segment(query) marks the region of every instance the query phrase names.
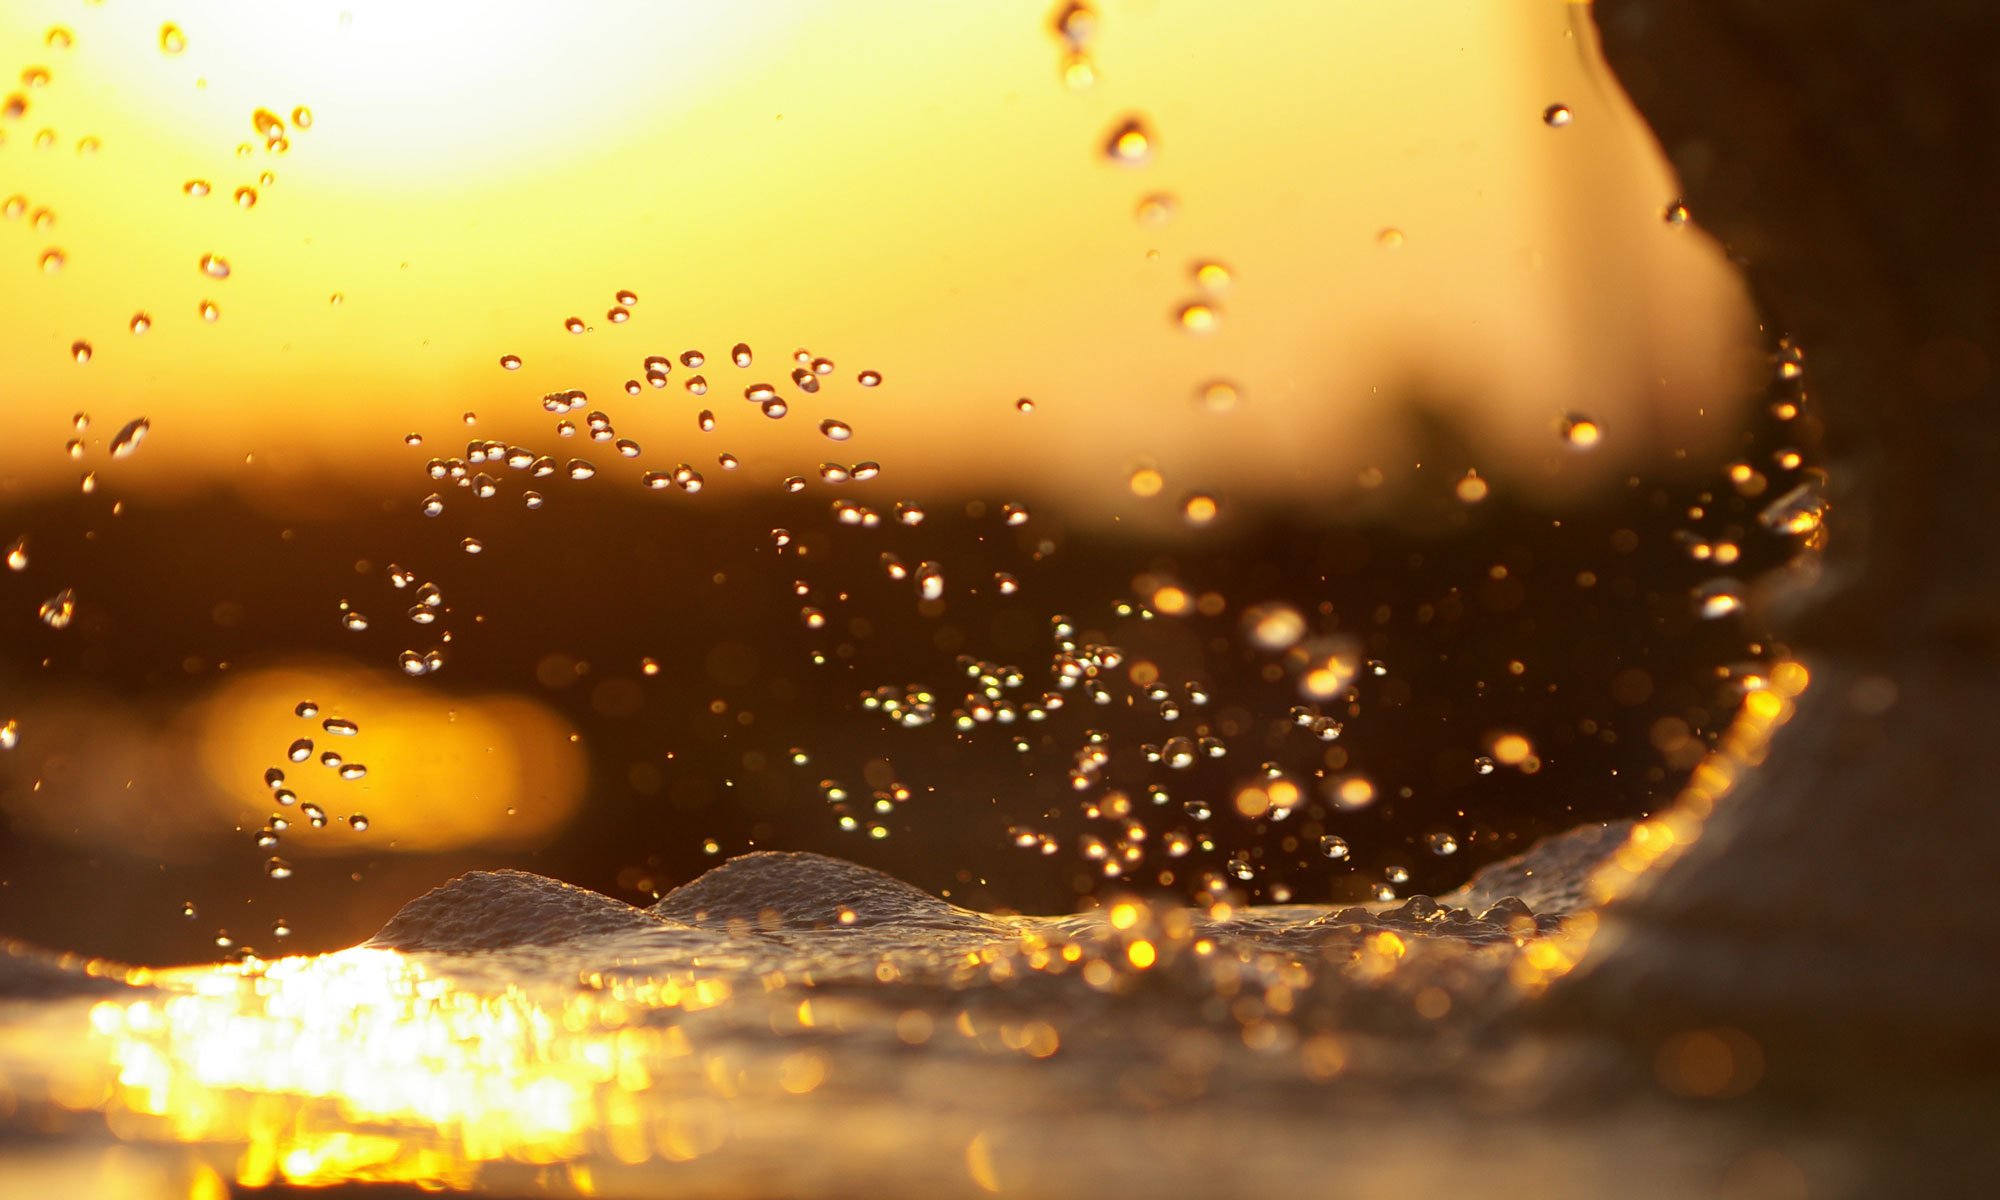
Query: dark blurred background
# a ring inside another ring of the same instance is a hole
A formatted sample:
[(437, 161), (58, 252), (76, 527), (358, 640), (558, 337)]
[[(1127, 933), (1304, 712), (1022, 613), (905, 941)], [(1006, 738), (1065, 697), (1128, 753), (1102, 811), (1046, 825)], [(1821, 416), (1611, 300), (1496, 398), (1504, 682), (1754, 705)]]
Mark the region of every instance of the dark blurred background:
[[(443, 517), (415, 515), (417, 485), (317, 520), (278, 520), (218, 494), (166, 506), (74, 497), (18, 510), (37, 564), (84, 598), (70, 629), (46, 628), (21, 580), (0, 576), (1, 679), (15, 711), (71, 714), (24, 726), (0, 774), (0, 930), (41, 944), (151, 962), (338, 947), (366, 936), (405, 900), (465, 869), (519, 866), (640, 903), (750, 849), (815, 850), (863, 862), (970, 906), (1061, 912), (1106, 889), (1312, 902), (1440, 892), (1547, 832), (1647, 812), (1673, 794), (1773, 651), (1737, 613), (1704, 620), (1695, 592), (1721, 576), (1750, 581), (1797, 548), (1756, 515), (1807, 477), (1793, 385), (1779, 379), (1736, 447), (1546, 509), (1466, 484), (1476, 457), (1437, 421), (1413, 418), (1414, 460), (1367, 480), (1352, 502), (1320, 509), (1228, 508), (1207, 527), (1065, 527), (1057, 501), (1017, 496), (1029, 519), (1009, 525), (999, 498), (926, 502), (922, 524), (904, 525), (884, 481), (812, 486), (765, 500), (648, 491), (618, 479), (532, 481), (549, 496), (539, 512), (522, 506), (518, 477), (490, 501), (447, 487)], [(335, 680), (359, 671), (418, 710), (470, 711), (495, 693), (530, 697), (549, 717), (521, 733), (573, 746), (584, 776), (495, 804), (468, 760), (444, 788), (378, 767), (355, 791), (312, 762), (291, 764), (271, 727), (348, 745), (263, 699), (255, 752), (330, 813), (324, 830), (275, 802), (259, 768), (219, 778), (201, 740), (249, 738), (223, 715), (197, 731), (178, 721), (232, 679), (289, 668)], [(1077, 646), (1115, 645), (1123, 658), (1099, 677), (1104, 705), (1075, 690), (1041, 721), (1024, 714), (1052, 683), (1060, 615)], [(1018, 669), (1019, 720), (954, 725), (974, 687), (967, 661)], [(445, 598), (436, 626), (405, 622), (415, 592), (386, 578), (396, 563), (424, 564)], [(1356, 673), (1334, 698), (1302, 696), (1307, 646), (1331, 647)], [(1299, 795), (1284, 819), (1244, 815), (1233, 798), (1269, 769)], [(879, 688), (901, 700), (919, 686), (934, 696), (936, 720), (907, 729), (863, 700)], [(1261, 646), (1245, 618), (1291, 606), (1305, 627), (1291, 655)], [(1215, 738), (1227, 753), (1179, 769), (1145, 755), (1174, 735)], [(452, 630), (442, 671), (406, 679), (395, 660)], [(943, 565), (943, 597), (927, 602), (883, 563)], [(1115, 856), (1136, 823), (1140, 856), (1112, 877), (1082, 849), (1095, 837)], [(1069, 776), (1095, 730), (1107, 756), (1095, 786), (1079, 792)], [(292, 820), (275, 850), (254, 845), (260, 811)], [(1301, 704), (1343, 725), (1329, 742), (1293, 719)], [(1369, 782), (1373, 803), (1342, 808), (1334, 792), (1353, 776)], [(461, 807), (470, 822), (426, 849), (425, 832)], [(842, 523), (841, 502), (880, 513), (878, 526)], [(133, 763), (125, 788), (106, 787), (106, 764)], [(1161, 588), (1180, 588), (1186, 612), (1161, 612)], [(346, 629), (341, 603), (371, 616), (367, 630)], [(1054, 841), (1056, 853), (1015, 843), (1023, 829)], [(1326, 836), (1345, 839), (1346, 859), (1323, 853)], [(296, 873), (268, 878), (272, 852)]]

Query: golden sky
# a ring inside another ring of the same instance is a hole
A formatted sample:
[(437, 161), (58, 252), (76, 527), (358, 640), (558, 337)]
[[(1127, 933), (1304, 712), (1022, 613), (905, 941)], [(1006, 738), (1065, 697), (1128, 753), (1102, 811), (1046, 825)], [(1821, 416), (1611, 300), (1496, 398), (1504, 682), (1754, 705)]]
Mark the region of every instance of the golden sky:
[[(1449, 408), (1481, 448), (1485, 475), (1531, 481), (1616, 468), (1729, 429), (1730, 369), (1751, 328), (1738, 283), (1709, 241), (1660, 219), (1675, 185), (1648, 136), (1588, 49), (1587, 10), (1561, 2), (1398, 5), (1100, 3), (1087, 50), (1094, 82), (1068, 86), (1049, 4), (444, 4), (305, 0), (249, 14), (228, 4), (19, 0), (0, 11), (0, 56), (28, 110), (0, 123), (4, 191), (26, 201), (0, 228), (0, 490), (72, 489), (82, 468), (62, 453), (73, 412), (92, 413), (92, 453), (129, 418), (152, 420), (145, 451), (108, 467), (122, 493), (219, 482), (275, 503), (395, 470), (421, 490), (420, 461), (466, 435), (459, 414), (480, 413), (479, 433), (558, 452), (542, 392), (580, 386), (647, 450), (629, 472), (736, 453), (746, 468), (707, 496), (763, 486), (834, 455), (815, 427), (827, 416), (853, 423), (841, 460), (874, 459), (912, 491), (1012, 486), (1115, 501), (1133, 465), (1158, 464), (1172, 487), (1285, 496), (1334, 495), (1367, 466), (1408, 466), (1383, 418), (1412, 389)], [(773, 423), (740, 398), (748, 382), (785, 383), (797, 346), (836, 360), (825, 389)], [(678, 360), (667, 390), (622, 395), (645, 355), (705, 350), (710, 395), (688, 397)], [(1594, 455), (1564, 454), (1554, 426), (1571, 410), (1597, 418), (1606, 436)], [(1128, 116), (1152, 133), (1143, 163), (1109, 162), (1103, 144)], [(1218, 378), (1241, 389), (1232, 412), (1206, 411), (1193, 397)], [(1174, 314), (1198, 300), (1219, 313), (1212, 333), (1188, 332)], [(283, 153), (254, 127), (259, 108), (285, 121)], [(1227, 288), (1203, 289), (1192, 270), (1208, 260), (1227, 266)], [(620, 288), (640, 296), (622, 326), (605, 319)], [(1138, 215), (1150, 195), (1173, 198), (1163, 224)], [(759, 353), (747, 372), (723, 361), (738, 340)], [(702, 406), (719, 414), (715, 434), (695, 430)], [(854, 386), (861, 368), (883, 372), (880, 389)], [(208, 253), (227, 260), (227, 279), (203, 272)]]

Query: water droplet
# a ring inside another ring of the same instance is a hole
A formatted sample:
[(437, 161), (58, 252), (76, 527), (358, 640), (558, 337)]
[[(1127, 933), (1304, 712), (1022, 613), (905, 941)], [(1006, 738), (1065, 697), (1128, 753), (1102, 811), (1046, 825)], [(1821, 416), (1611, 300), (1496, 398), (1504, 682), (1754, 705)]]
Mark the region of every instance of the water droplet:
[(231, 273), (231, 268), (226, 260), (215, 254), (209, 253), (201, 256), (199, 263), (201, 270), (208, 276), (218, 279), (227, 279)]
[(1036, 404), (1031, 398), (1025, 397), (1021, 397), (1016, 400), (1015, 405), (1016, 410), (1023, 414), (1032, 414), (1036, 408)]
[(272, 923), (272, 933), (275, 938), (282, 939), (289, 937), (293, 929), (285, 918), (279, 918)]
[(283, 120), (276, 114), (266, 109), (259, 108), (254, 110), (251, 116), (253, 128), (264, 140), (268, 147), (284, 137), (285, 127)]
[(731, 356), (734, 365), (740, 368), (746, 368), (752, 365), (753, 359), (752, 349), (746, 344), (739, 342), (732, 347)]
[(43, 271), (47, 273), (55, 273), (60, 271), (66, 263), (66, 253), (59, 248), (51, 248), (44, 251), (40, 257), (39, 262)]
[(571, 316), (565, 320), (564, 327), (570, 334), (577, 335), (584, 333), (588, 327), (580, 317)]
[(1741, 610), (1743, 606), (1743, 585), (1738, 581), (1727, 577), (1705, 582), (1694, 591), (1695, 608), (1698, 616), (1708, 620), (1723, 618)]
[(61, 50), (68, 50), (73, 45), (73, 35), (69, 29), (59, 26), (49, 28), (45, 36), (45, 44), (51, 48)]
[(444, 510), (444, 504), (442, 496), (436, 493), (432, 493), (423, 500), (421, 510), (426, 517), (438, 517)]
[(500, 357), (499, 362), (503, 369), (511, 371), (518, 370), (522, 364), (522, 360), (520, 356), (513, 354), (505, 354)]
[(311, 718), (318, 714), (319, 708), (316, 702), (309, 700), (298, 702), (294, 709), (295, 715), (301, 718)]
[(1676, 228), (1684, 227), (1689, 221), (1691, 213), (1684, 201), (1676, 200), (1663, 207), (1662, 218), (1669, 226)]
[(820, 422), (819, 429), (824, 436), (833, 441), (846, 441), (852, 436), (853, 430), (847, 423), (833, 419), (828, 419)]
[(43, 602), (39, 607), (39, 616), (43, 623), (53, 629), (61, 630), (68, 627), (72, 621), (75, 613), (75, 597), (73, 589), (66, 588)]
[(705, 395), (708, 390), (706, 380), (702, 375), (697, 374), (689, 376), (684, 382), (684, 388), (689, 394), (697, 396)]
[(79, 365), (87, 364), (91, 359), (93, 351), (89, 342), (82, 340), (73, 341), (70, 347), (70, 352), (75, 362)]
[(586, 460), (574, 458), (568, 461), (566, 469), (569, 478), (573, 480), (586, 480), (592, 478), (596, 473), (596, 468)]
[(1454, 835), (1445, 831), (1430, 833), (1426, 840), (1427, 846), (1433, 854), (1441, 857), (1455, 854), (1459, 848), (1459, 843)]
[(151, 327), (153, 321), (148, 313), (140, 312), (133, 315), (129, 322), (130, 331), (135, 335), (145, 334)]
[(308, 738), (300, 738), (293, 741), (288, 748), (287, 754), (292, 762), (304, 762), (310, 757), (314, 749), (314, 742)]
[(1191, 333), (1206, 334), (1213, 332), (1219, 321), (1219, 310), (1208, 303), (1197, 301), (1184, 304), (1177, 310), (1175, 317), (1180, 326)]
[(287, 861), (275, 856), (266, 859), (265, 868), (267, 876), (274, 880), (283, 880), (291, 877), (293, 873), (293, 867)]
[(1806, 535), (1816, 532), (1823, 523), (1827, 507), (1815, 484), (1806, 483), (1789, 490), (1763, 509), (1759, 515), (1759, 523), (1772, 532), (1789, 535)]
[(186, 39), (182, 30), (174, 23), (166, 23), (161, 26), (159, 37), (159, 47), (165, 53), (176, 56), (186, 49)]
[(196, 918), (198, 914), (197, 908), (194, 902), (190, 900), (184, 902), (180, 909), (180, 913), (183, 918), (192, 920)]
[(357, 611), (348, 611), (343, 615), (342, 622), (345, 628), (351, 631), (358, 632), (365, 631), (369, 625), (368, 619), (362, 614)]
[(364, 814), (356, 813), (350, 815), (347, 819), (350, 828), (357, 832), (366, 832), (370, 827), (370, 819)]
[(219, 319), (219, 308), (214, 302), (205, 300), (200, 303), (198, 310), (199, 314), (205, 322), (214, 323)]
[(1010, 526), (1017, 526), (1025, 524), (1030, 518), (1030, 512), (1025, 505), (1013, 503), (1004, 503), (1001, 510), (1004, 522)]
[(1569, 106), (1559, 103), (1549, 105), (1544, 111), (1542, 117), (1545, 124), (1553, 128), (1563, 128), (1572, 123), (1574, 115)]
[(461, 542), (461, 549), (468, 554), (480, 554), (484, 548), (482, 541), (475, 537), (464, 537)]
[(1124, 166), (1140, 166), (1149, 161), (1154, 149), (1154, 139), (1143, 120), (1136, 116), (1126, 116), (1115, 125), (1105, 140), (1103, 149), (1106, 157)]
[(782, 483), (784, 490), (789, 493), (796, 493), (804, 490), (808, 483), (802, 476), (794, 475), (785, 478)]
[(211, 188), (209, 183), (202, 179), (190, 179), (184, 183), (183, 188), (184, 193), (193, 197), (204, 197), (210, 194)]
[(1227, 289), (1233, 281), (1231, 272), (1223, 263), (1212, 261), (1202, 261), (1194, 264), (1190, 270), (1191, 277), (1197, 286), (1209, 292), (1220, 292)]
[(1564, 417), (1559, 425), (1560, 435), (1572, 449), (1585, 450), (1593, 448), (1601, 442), (1602, 432), (1596, 421), (1580, 414), (1572, 413)]
[(700, 350), (689, 350), (681, 353), (680, 360), (683, 366), (690, 368), (698, 368), (704, 365), (705, 357)]
[(1400, 229), (1389, 227), (1379, 231), (1376, 237), (1377, 246), (1386, 250), (1398, 250), (1405, 244), (1406, 239), (1404, 234)]
[(354, 736), (360, 731), (357, 723), (349, 719), (329, 717), (322, 722), (322, 727), (326, 732), (340, 736)]
[(628, 310), (621, 306), (615, 306), (607, 310), (606, 317), (609, 322), (615, 324), (625, 323), (629, 320), (630, 314)]
[(1214, 496), (1203, 493), (1194, 493), (1185, 499), (1182, 506), (1184, 518), (1191, 525), (1199, 526), (1208, 524), (1213, 521), (1219, 512), (1219, 503)]
[(308, 107), (302, 105), (294, 108), (291, 114), (291, 120), (294, 127), (301, 130), (312, 128), (313, 123), (313, 114)]
[(9, 719), (0, 724), (0, 751), (11, 751), (19, 744), (20, 726), (18, 719)]
[(369, 769), (362, 763), (346, 763), (338, 768), (339, 777), (343, 780), (350, 781), (358, 780), (366, 777)]
[(6, 562), (9, 569), (18, 572), (26, 569), (29, 563), (27, 536), (23, 535), (16, 538), (7, 551)]
[(762, 413), (767, 419), (776, 420), (782, 419), (790, 412), (787, 402), (781, 398), (773, 398), (762, 402), (760, 409)]
[(862, 387), (878, 387), (882, 381), (882, 374), (874, 369), (861, 370), (857, 376), (857, 381)]
[(1324, 835), (1319, 840), (1319, 848), (1322, 855), (1330, 859), (1339, 860), (1346, 859), (1350, 853), (1350, 848), (1345, 839), (1334, 835)]
[(1287, 604), (1265, 604), (1251, 607), (1244, 612), (1243, 622), (1252, 642), (1263, 650), (1276, 652), (1288, 649), (1302, 638), (1307, 630), (1306, 621), (1297, 609)]
[(237, 187), (233, 194), (235, 201), (240, 208), (247, 209), (252, 208), (258, 203), (259, 195), (255, 188), (245, 185)]
[(109, 454), (115, 459), (122, 459), (136, 452), (150, 430), (150, 422), (148, 418), (140, 417), (127, 422), (113, 437), (109, 446)]

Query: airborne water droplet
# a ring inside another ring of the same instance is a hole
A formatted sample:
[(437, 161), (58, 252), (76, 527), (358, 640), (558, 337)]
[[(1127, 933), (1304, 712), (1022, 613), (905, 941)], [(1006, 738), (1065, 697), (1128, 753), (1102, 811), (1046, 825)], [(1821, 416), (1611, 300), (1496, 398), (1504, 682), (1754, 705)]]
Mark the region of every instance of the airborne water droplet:
[(1743, 606), (1743, 585), (1735, 579), (1721, 578), (1703, 584), (1694, 591), (1695, 610), (1701, 618), (1711, 620), (1728, 616), (1741, 610)]
[(1572, 123), (1574, 116), (1573, 111), (1565, 104), (1557, 103), (1549, 106), (1543, 111), (1542, 118), (1545, 124), (1553, 128), (1563, 128)]
[(133, 315), (129, 323), (130, 330), (134, 335), (144, 334), (151, 328), (152, 320), (148, 313), (140, 312)]
[(1104, 143), (1103, 151), (1106, 157), (1122, 165), (1139, 166), (1148, 162), (1153, 152), (1153, 138), (1143, 120), (1136, 116), (1127, 116), (1114, 126)]
[(293, 870), (290, 864), (285, 860), (275, 856), (266, 859), (265, 868), (268, 877), (275, 880), (282, 880), (291, 877)]
[(136, 452), (150, 430), (150, 420), (144, 417), (140, 417), (126, 423), (114, 436), (109, 446), (109, 453), (115, 459), (127, 457)]
[(846, 441), (852, 436), (853, 430), (847, 423), (833, 419), (822, 420), (819, 426), (820, 430), (824, 436), (833, 441)]
[(360, 731), (357, 723), (349, 719), (329, 717), (322, 722), (322, 727), (326, 732), (342, 736), (354, 736)]
[(1176, 312), (1176, 319), (1182, 328), (1192, 333), (1205, 334), (1213, 332), (1219, 323), (1219, 310), (1209, 303), (1197, 301), (1182, 305)]
[(165, 53), (176, 56), (186, 49), (186, 37), (182, 30), (174, 23), (166, 23), (161, 26), (159, 37), (159, 47)]
[(231, 273), (231, 268), (227, 261), (221, 257), (212, 253), (201, 255), (199, 262), (200, 269), (207, 275), (217, 279), (227, 279)]
[(861, 370), (857, 376), (857, 382), (864, 387), (877, 387), (882, 381), (882, 375), (876, 370)]
[(73, 619), (75, 611), (75, 597), (73, 589), (65, 588), (54, 596), (42, 602), (38, 609), (40, 619), (50, 628), (60, 630), (68, 627)]
[(6, 557), (7, 566), (12, 570), (17, 572), (25, 569), (29, 563), (26, 535), (21, 535), (9, 547)]
[(505, 354), (500, 357), (499, 362), (503, 369), (511, 371), (520, 369), (522, 362), (520, 356), (512, 354)]
[(1580, 414), (1572, 413), (1563, 418), (1559, 426), (1560, 433), (1566, 443), (1574, 449), (1587, 450), (1595, 447), (1601, 441), (1602, 430), (1594, 420)]

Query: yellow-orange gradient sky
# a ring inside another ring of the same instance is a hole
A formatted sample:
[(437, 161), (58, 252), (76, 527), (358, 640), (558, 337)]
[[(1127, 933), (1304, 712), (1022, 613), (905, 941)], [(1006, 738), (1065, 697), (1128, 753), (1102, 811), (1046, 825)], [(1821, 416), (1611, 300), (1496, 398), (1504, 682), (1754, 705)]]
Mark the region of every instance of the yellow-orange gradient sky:
[[(220, 484), (280, 506), (417, 466), (477, 410), (482, 436), (552, 443), (542, 392), (582, 387), (656, 458), (738, 453), (746, 468), (702, 497), (715, 503), (828, 458), (821, 418), (852, 422), (844, 459), (875, 459), (912, 491), (999, 484), (1111, 501), (1137, 464), (1158, 465), (1173, 486), (1290, 496), (1335, 495), (1368, 466), (1398, 467), (1392, 403), (1416, 391), (1459, 417), (1497, 479), (1545, 481), (1619, 468), (1726, 431), (1751, 319), (1737, 283), (1711, 242), (1661, 219), (1675, 186), (1655, 147), (1588, 48), (1587, 9), (1560, 2), (1394, 5), (1101, 3), (1084, 44), (1091, 84), (1077, 87), (1048, 4), (436, 4), (311, 0), (255, 10), (220, 3), (21, 0), (0, 10), (0, 58), (26, 111), (0, 120), (7, 212), (0, 233), (0, 481), (11, 495), (75, 487), (83, 467), (63, 454), (73, 412), (92, 413), (91, 453), (129, 418), (151, 418), (146, 452), (102, 468), (123, 493)], [(740, 398), (749, 382), (786, 383), (798, 346), (838, 362), (823, 391), (773, 423)], [(678, 360), (666, 390), (622, 395), (645, 355), (706, 351), (711, 395), (688, 397)], [(1152, 133), (1143, 162), (1108, 161), (1105, 140), (1130, 115)], [(1596, 454), (1564, 454), (1554, 429), (1573, 410), (1601, 423)], [(1219, 314), (1212, 332), (1183, 329), (1175, 313), (1198, 300)], [(1230, 412), (1196, 401), (1215, 379), (1240, 389)], [(1205, 289), (1192, 274), (1206, 260), (1226, 265), (1228, 284)], [(620, 288), (640, 296), (624, 325), (606, 320)], [(760, 356), (748, 372), (723, 361), (739, 339)], [(283, 119), (282, 146), (252, 121), (259, 108)], [(1147, 196), (1172, 198), (1164, 221), (1141, 214)], [(696, 434), (695, 410), (716, 409), (718, 433)], [(887, 377), (870, 392), (853, 383), (862, 367)], [(207, 253), (227, 260), (227, 279), (203, 272)]]

